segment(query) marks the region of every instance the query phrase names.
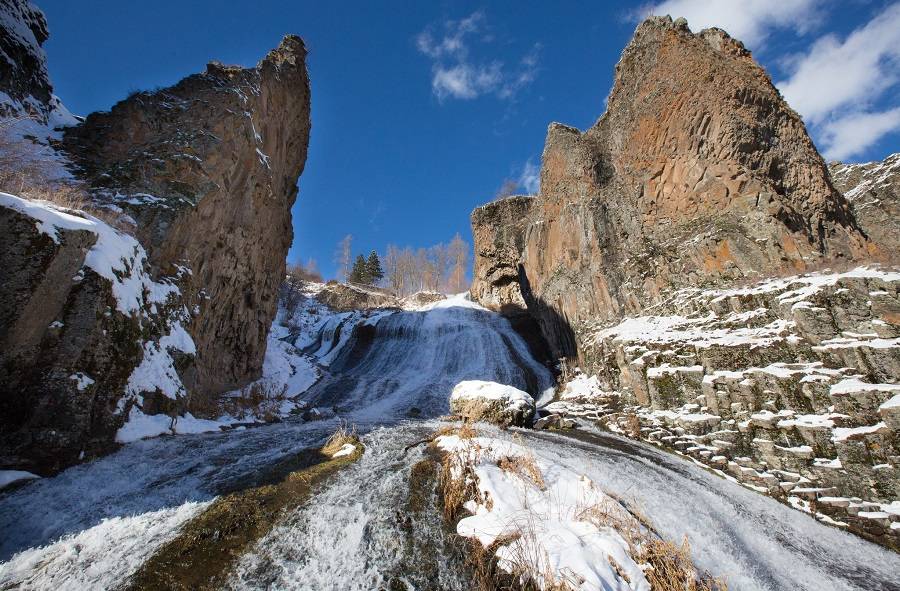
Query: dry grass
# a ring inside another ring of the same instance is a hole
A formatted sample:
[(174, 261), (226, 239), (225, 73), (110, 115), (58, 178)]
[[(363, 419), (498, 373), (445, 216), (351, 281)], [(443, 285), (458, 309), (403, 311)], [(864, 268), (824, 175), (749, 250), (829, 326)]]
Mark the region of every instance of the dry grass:
[(623, 415), (619, 422), (620, 427), (627, 436), (634, 439), (640, 439), (641, 433), (641, 424), (638, 416), (632, 413), (628, 413)]
[[(728, 591), (725, 583), (697, 570), (691, 558), (690, 547), (686, 539), (679, 545), (662, 539), (654, 529), (650, 521), (635, 503), (628, 503), (607, 495), (601, 502), (592, 501), (575, 508), (575, 519), (592, 523), (600, 528), (612, 528), (624, 539), (630, 554), (638, 565), (647, 565), (645, 575), (654, 591)], [(469, 559), (475, 575), (475, 588), (484, 591), (498, 589), (569, 591), (580, 588), (583, 582), (573, 573), (559, 573), (554, 570), (537, 534), (542, 528), (524, 515), (513, 531), (485, 549), (477, 539), (470, 540)], [(445, 521), (452, 524), (458, 519), (465, 503), (470, 500), (491, 509), (493, 501), (480, 491), (474, 468), (483, 458), (484, 450), (472, 439), (463, 453), (447, 453), (442, 460), (439, 480)], [(502, 456), (496, 463), (499, 468), (544, 491), (548, 487), (533, 455)], [(500, 546), (508, 546), (513, 555), (509, 558), (512, 575), (497, 567), (496, 551)], [(462, 429), (474, 430), (467, 424), (462, 427), (446, 426), (435, 433), (434, 438), (443, 435), (459, 435)], [(623, 568), (610, 559), (610, 566), (626, 581), (630, 582)]]
[(689, 541), (685, 538), (680, 546), (668, 541), (660, 539), (651, 539), (642, 544), (636, 557), (639, 563), (649, 564), (652, 568), (646, 570), (645, 575), (654, 591), (727, 591), (727, 585), (723, 580), (715, 579), (703, 574), (698, 573), (691, 559)]
[(438, 437), (456, 435), (461, 439), (472, 439), (478, 436), (477, 430), (470, 423), (465, 423), (460, 426), (454, 425), (447, 425), (440, 428), (431, 436), (431, 440), (436, 440)]
[(333, 434), (329, 438), (321, 449), (322, 453), (328, 456), (332, 456), (347, 444), (355, 445), (360, 442), (355, 426), (349, 425), (342, 420)]
[(120, 231), (130, 233), (134, 230), (122, 214), (95, 203), (84, 185), (70, 180), (61, 180), (53, 177), (53, 171), (59, 168), (59, 163), (55, 161), (50, 147), (29, 144), (29, 140), (18, 137), (14, 130), (17, 124), (28, 118), (21, 117), (0, 121), (0, 191), (16, 195), (25, 199), (46, 201), (58, 207), (75, 213), (86, 212)]
[(497, 465), (501, 470), (514, 474), (524, 481), (530, 482), (542, 491), (546, 489), (546, 485), (541, 472), (533, 456), (529, 455), (527, 456), (503, 456), (498, 460)]
[(619, 533), (629, 546), (629, 552), (637, 564), (650, 565), (643, 573), (654, 591), (727, 591), (727, 585), (723, 580), (698, 572), (691, 558), (690, 546), (686, 537), (680, 546), (663, 539), (656, 533), (646, 515), (639, 508), (611, 499), (605, 502), (583, 507), (579, 510), (578, 518), (594, 523), (599, 527), (611, 527)]
[(451, 523), (455, 521), (459, 514), (464, 503), (478, 494), (471, 463), (464, 461), (456, 454), (446, 454), (442, 462), (439, 481), (443, 500), (443, 515), (446, 521)]

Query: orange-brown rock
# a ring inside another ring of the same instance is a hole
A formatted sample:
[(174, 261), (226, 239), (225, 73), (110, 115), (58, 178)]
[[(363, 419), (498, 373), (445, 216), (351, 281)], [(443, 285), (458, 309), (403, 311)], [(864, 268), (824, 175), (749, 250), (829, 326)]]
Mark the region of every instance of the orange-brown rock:
[(523, 218), (508, 213), (520, 207), (520, 198), (501, 200), (476, 209), (472, 217), (476, 251), (473, 296), (485, 305), (502, 311), (520, 307), (522, 299), (559, 357), (578, 355), (580, 331), (588, 324), (610, 321), (664, 300), (674, 287), (713, 285), (784, 271), (801, 271), (826, 260), (858, 257), (875, 248), (858, 227), (846, 200), (833, 186), (825, 163), (815, 149), (799, 116), (786, 104), (765, 73), (742, 44), (716, 28), (693, 34), (682, 20), (653, 17), (641, 24), (619, 61), (605, 114), (586, 132), (555, 123), (550, 125), (543, 155), (540, 194), (531, 200)]

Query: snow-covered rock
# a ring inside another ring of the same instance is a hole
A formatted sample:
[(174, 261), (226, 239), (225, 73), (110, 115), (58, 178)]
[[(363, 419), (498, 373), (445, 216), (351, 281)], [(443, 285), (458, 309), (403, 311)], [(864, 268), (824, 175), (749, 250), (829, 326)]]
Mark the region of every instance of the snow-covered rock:
[(534, 416), (535, 406), (534, 401), (529, 394), (514, 387), (493, 382), (476, 380), (467, 380), (456, 385), (450, 397), (450, 409), (452, 413), (471, 421), (482, 421), (505, 426), (522, 426), (528, 424)]

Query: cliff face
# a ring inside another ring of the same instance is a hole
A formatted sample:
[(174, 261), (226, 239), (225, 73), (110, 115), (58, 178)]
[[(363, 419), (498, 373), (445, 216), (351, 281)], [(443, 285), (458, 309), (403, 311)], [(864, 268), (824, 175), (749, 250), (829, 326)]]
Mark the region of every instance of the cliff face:
[(18, 0), (0, 0), (0, 28), (4, 32), (0, 39), (0, 79), (0, 88), (9, 97), (9, 101), (0, 101), (0, 116), (20, 115), (23, 111), (41, 118), (46, 124), (46, 108), (52, 98), (52, 89), (46, 67), (46, 57), (41, 46), (49, 36), (46, 20), (42, 12), (29, 2)]
[(856, 218), (866, 234), (883, 249), (889, 257), (891, 252), (896, 257), (900, 250), (900, 152), (891, 155), (881, 162), (873, 162), (862, 164), (831, 163), (829, 167), (835, 187), (842, 192), (851, 204)]
[(544, 150), (540, 195), (504, 199), (476, 209), (471, 216), (475, 241), (474, 299), (518, 320), (525, 311), (538, 322), (555, 355), (584, 369), (543, 412), (592, 420), (609, 429), (678, 451), (829, 522), (891, 547), (900, 548), (895, 519), (886, 512), (898, 503), (900, 336), (900, 273), (864, 267), (842, 272), (807, 272), (844, 263), (890, 262), (898, 251), (897, 155), (877, 164), (825, 166), (798, 118), (741, 44), (715, 29), (692, 34), (683, 22), (653, 17), (640, 25), (618, 64), (606, 114), (587, 132), (552, 123)]
[(301, 38), (288, 36), (253, 69), (210, 64), (205, 73), (191, 76), (171, 88), (136, 94), (114, 106), (110, 112), (90, 114), (82, 125), (66, 130), (64, 148), (102, 198), (136, 218), (138, 236), (150, 255), (150, 262), (159, 273), (174, 274), (181, 265), (191, 270), (186, 305), (195, 312), (189, 331), (197, 346), (196, 370), (187, 387), (207, 392), (221, 392), (260, 376), (267, 332), (275, 315), (277, 291), (284, 273), (284, 260), (292, 240), (291, 209), (297, 194), (296, 182), (305, 164), (310, 127), (309, 83), (304, 63), (306, 52)]
[[(88, 212), (0, 193), (0, 466), (47, 473), (113, 449), (116, 440), (128, 440), (150, 428), (166, 431), (175, 416), (189, 411), (199, 415), (220, 394), (260, 376), (268, 330), (275, 316), (277, 291), (284, 274), (284, 260), (292, 239), (291, 210), (297, 194), (296, 182), (304, 166), (310, 129), (310, 94), (302, 39), (289, 35), (253, 69), (210, 64), (205, 73), (191, 76), (170, 88), (135, 95), (65, 131), (57, 161), (74, 163), (73, 174), (88, 187)], [(29, 124), (51, 128), (61, 107), (51, 92), (40, 44), (47, 36), (43, 14), (27, 1), (0, 0), (0, 49), (14, 60), (14, 68), (0, 62), (0, 90), (10, 97), (1, 116), (30, 116)], [(54, 194), (59, 186), (42, 187)]]
[[(829, 259), (848, 259), (877, 249), (858, 228), (846, 200), (833, 186), (825, 164), (814, 148), (798, 115), (785, 103), (766, 75), (740, 43), (716, 28), (693, 35), (683, 22), (654, 16), (640, 25), (618, 64), (606, 114), (585, 133), (556, 123), (550, 126), (543, 155), (540, 194), (534, 198), (524, 221), (518, 219), (505, 231), (483, 227), (512, 207), (507, 199), (481, 207), (472, 216), (476, 252), (473, 295), (484, 304), (499, 310), (520, 306), (519, 291), (559, 357), (574, 357), (582, 350), (580, 333), (587, 324), (611, 321), (665, 299), (671, 288), (720, 284), (764, 274), (800, 271)], [(520, 288), (510, 287), (513, 267), (518, 269)]]

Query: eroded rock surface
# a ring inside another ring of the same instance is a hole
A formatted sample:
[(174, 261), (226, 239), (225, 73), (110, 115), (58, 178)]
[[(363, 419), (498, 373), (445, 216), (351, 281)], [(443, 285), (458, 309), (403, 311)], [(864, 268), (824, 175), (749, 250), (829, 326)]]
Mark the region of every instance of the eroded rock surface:
[(857, 226), (847, 201), (833, 186), (824, 161), (816, 151), (798, 115), (785, 102), (742, 44), (716, 28), (692, 34), (686, 25), (654, 16), (640, 25), (619, 62), (606, 113), (586, 132), (555, 123), (549, 127), (543, 158), (540, 194), (530, 201), (517, 197), (491, 203), (476, 210), (472, 217), (476, 259), (472, 294), (483, 305), (502, 311), (521, 309), (523, 300), (560, 358), (576, 356), (582, 348), (579, 334), (586, 322), (615, 320), (664, 299), (674, 287), (723, 284), (743, 278), (800, 271), (832, 259), (851, 259), (878, 250)]
[[(310, 127), (310, 101), (305, 48), (300, 37), (288, 36), (253, 69), (210, 63), (206, 72), (188, 77), (171, 88), (133, 94), (107, 112), (90, 115), (80, 126), (67, 128), (62, 147), (78, 179), (88, 184), (94, 214), (106, 207), (118, 213), (100, 218), (61, 206), (0, 195), (2, 279), (0, 298), (0, 466), (45, 474), (112, 449), (127, 419), (133, 437), (159, 433), (159, 425), (189, 411), (198, 416), (216, 412), (216, 397), (259, 377), (292, 234), (290, 209), (297, 195), (297, 180), (305, 163)], [(41, 44), (47, 37), (46, 21), (37, 7), (23, 0), (0, 0), (0, 83), (4, 98), (0, 116), (29, 117), (28, 125), (47, 131), (58, 123), (77, 124), (53, 97)], [(38, 174), (32, 181), (41, 191), (54, 191)], [(66, 161), (47, 144), (54, 165)]]
[(900, 549), (900, 421), (900, 273), (861, 268), (841, 273), (820, 273), (770, 280), (740, 288), (676, 291), (670, 301), (643, 316), (629, 318), (613, 326), (589, 331), (584, 355), (601, 370), (588, 381), (585, 377), (574, 379), (547, 411), (599, 421), (611, 429), (683, 453), (754, 488), (885, 545)]
[(66, 131), (65, 148), (95, 188), (137, 220), (137, 234), (148, 250), (151, 262), (160, 273), (173, 274), (181, 265), (191, 270), (187, 305), (196, 311), (189, 331), (197, 346), (196, 374), (190, 386), (206, 392), (220, 392), (259, 377), (265, 350), (266, 334), (275, 314), (277, 291), (284, 275), (284, 260), (293, 236), (290, 211), (297, 194), (296, 182), (305, 162), (310, 128), (309, 84), (304, 61), (307, 53), (300, 37), (288, 36), (254, 68), (247, 69), (210, 63), (205, 73), (191, 76), (170, 88), (136, 94), (114, 106), (110, 112), (91, 114), (82, 125)]
[(525, 310), (538, 321), (565, 373), (574, 363), (586, 372), (544, 409), (558, 424), (574, 416), (597, 420), (614, 430), (676, 450), (825, 520), (895, 548), (900, 540), (900, 449), (896, 430), (900, 373), (900, 274), (866, 266), (845, 272), (802, 273), (891, 260), (897, 253), (897, 155), (879, 164), (826, 166), (810, 140), (799, 116), (788, 106), (742, 44), (716, 28), (693, 34), (682, 21), (653, 17), (640, 25), (618, 64), (606, 114), (585, 133), (556, 123), (550, 126), (544, 151), (539, 196), (505, 198), (477, 209), (471, 216), (475, 240), (474, 299), (515, 319)]
[(48, 106), (53, 98), (52, 89), (47, 71), (45, 54), (42, 46), (49, 36), (47, 22), (42, 12), (30, 2), (19, 0), (0, 0), (0, 79), (0, 88), (9, 98), (9, 102), (0, 100), (0, 116), (11, 116), (28, 115), (39, 118), (42, 123), (47, 123)]
[(829, 167), (835, 187), (842, 192), (851, 204), (855, 216), (863, 230), (873, 241), (882, 246), (882, 254), (896, 263), (900, 253), (900, 153), (894, 153), (881, 162), (858, 164), (829, 163)]

